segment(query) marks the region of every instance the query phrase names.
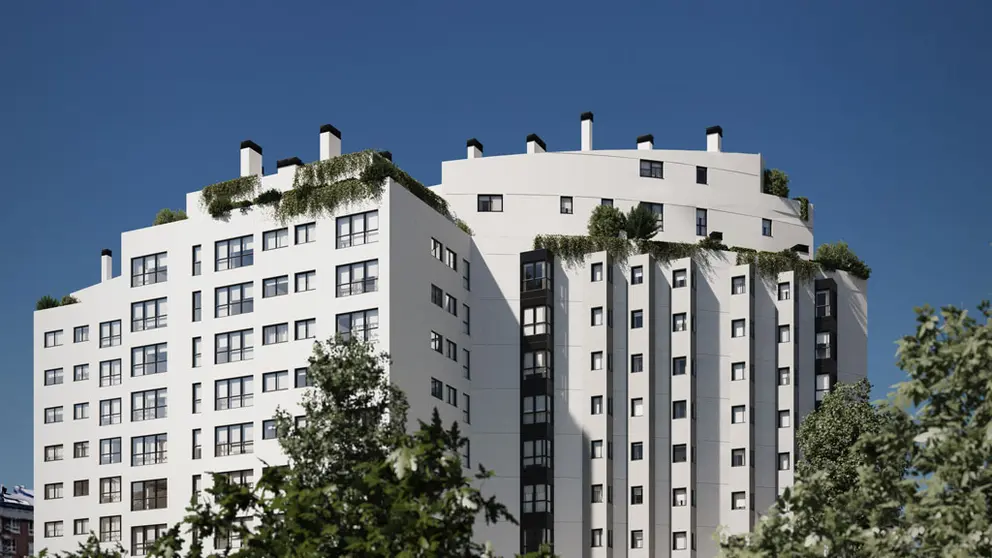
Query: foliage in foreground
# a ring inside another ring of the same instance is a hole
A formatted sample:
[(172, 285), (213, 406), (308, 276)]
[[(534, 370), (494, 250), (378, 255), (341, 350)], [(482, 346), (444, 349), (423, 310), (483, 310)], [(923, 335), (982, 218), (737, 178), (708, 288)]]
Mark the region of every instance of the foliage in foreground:
[(157, 213), (152, 225), (155, 226), (188, 219), (188, 217), (184, 209), (173, 210), (169, 208), (163, 208)]
[(36, 310), (41, 310), (74, 304), (80, 302), (77, 298), (71, 295), (64, 295), (61, 300), (55, 298), (49, 295), (44, 295), (36, 302)]
[(722, 555), (728, 558), (769, 558), (787, 556), (798, 558), (927, 557), (956, 558), (992, 556), (992, 412), (992, 400), (988, 396), (992, 382), (992, 311), (987, 301), (978, 306), (984, 323), (955, 307), (944, 307), (938, 316), (929, 306), (917, 310), (917, 332), (899, 341), (898, 364), (909, 376), (878, 409), (884, 418), (878, 431), (863, 433), (853, 450), (864, 459), (857, 467), (857, 483), (831, 495), (828, 475), (820, 471), (800, 480), (792, 490), (787, 490), (749, 537), (733, 537), (722, 542)]

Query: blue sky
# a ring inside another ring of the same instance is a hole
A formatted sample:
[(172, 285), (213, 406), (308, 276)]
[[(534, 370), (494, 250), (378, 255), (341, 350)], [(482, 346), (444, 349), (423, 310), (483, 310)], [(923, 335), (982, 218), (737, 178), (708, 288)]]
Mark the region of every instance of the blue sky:
[(333, 2), (7, 2), (0, 4), (0, 219), (9, 238), (0, 281), (0, 425), (0, 483), (32, 484), (32, 373), (31, 317), (36, 300), (46, 292), (58, 296), (99, 281), (99, 249), (119, 250), (119, 233), (148, 225), (161, 207), (182, 207), (185, 193), (238, 174), (238, 143), (249, 137), (264, 147), (267, 166), (284, 157), (317, 158), (319, 124), (332, 123), (344, 132), (345, 150), (388, 149), (402, 168), (429, 185), (440, 180), (440, 161), (464, 157), (464, 140), (478, 136), (489, 154), (522, 152), (527, 133), (539, 133), (552, 150), (578, 149), (580, 112), (595, 111), (597, 148), (631, 148), (637, 135), (653, 132), (658, 147), (702, 149), (706, 125), (723, 125), (725, 151), (762, 152), (768, 164), (789, 172), (793, 195), (806, 195), (817, 206), (816, 242), (845, 240), (871, 265), (869, 374), (880, 398), (902, 375), (894, 365), (894, 339), (912, 331), (914, 305), (967, 304), (992, 297), (992, 187), (983, 168), (990, 150), (992, 38), (986, 33), (992, 3), (955, 1), (803, 2), (761, 0), (757, 2)]

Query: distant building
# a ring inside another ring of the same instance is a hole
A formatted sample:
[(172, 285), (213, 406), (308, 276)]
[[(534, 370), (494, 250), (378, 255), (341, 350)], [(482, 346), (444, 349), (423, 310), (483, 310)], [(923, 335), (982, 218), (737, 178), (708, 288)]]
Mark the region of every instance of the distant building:
[(33, 492), (21, 486), (9, 488), (0, 485), (0, 558), (25, 558), (34, 554), (33, 537), (33, 513), (34, 503)]

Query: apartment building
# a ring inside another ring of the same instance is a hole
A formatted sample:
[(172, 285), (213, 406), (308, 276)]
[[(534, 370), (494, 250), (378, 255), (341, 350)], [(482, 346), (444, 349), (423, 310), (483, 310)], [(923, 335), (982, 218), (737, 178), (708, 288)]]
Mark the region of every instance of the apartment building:
[(34, 534), (33, 523), (33, 492), (21, 486), (9, 487), (0, 485), (0, 558), (26, 558), (34, 555), (33, 538)]
[[(467, 158), (442, 163), (442, 183), (432, 188), (472, 230), (470, 235), (393, 179), (387, 179), (381, 199), (345, 206), (334, 214), (282, 223), (260, 207), (213, 218), (201, 204), (200, 191), (187, 194), (187, 220), (122, 233), (122, 276), (113, 277), (110, 250), (101, 254), (101, 282), (73, 294), (80, 302), (35, 313), (36, 482), (45, 489), (36, 509), (47, 549), (71, 549), (90, 529), (141, 556), (217, 470), (249, 483), (281, 456), (269, 421), (276, 407), (297, 408), (312, 342), (339, 333), (373, 339), (394, 358), (389, 376), (409, 397), (412, 422), (438, 408), (445, 422), (458, 421), (471, 441), (465, 460), (496, 471), (484, 486), (514, 511), (521, 524), (479, 525), (477, 534), (506, 556), (551, 541), (559, 555), (573, 557), (715, 557), (714, 529), (745, 532), (793, 479), (796, 426), (833, 384), (866, 376), (867, 282), (838, 270), (808, 280), (788, 271), (770, 277), (725, 251), (703, 258), (662, 259), (639, 253), (624, 259), (599, 251), (576, 263), (534, 246), (536, 235), (583, 235), (594, 206), (648, 204), (662, 227), (655, 240), (694, 243), (706, 237), (761, 251), (793, 250), (807, 260), (813, 245), (813, 210), (801, 211), (800, 202), (762, 193), (763, 157), (722, 151), (722, 129), (708, 128), (705, 151), (655, 150), (652, 136), (640, 136), (630, 150), (593, 150), (593, 115), (580, 116), (581, 150), (552, 152), (536, 134), (527, 137), (525, 153), (486, 158), (479, 140), (467, 141)], [(241, 147), (241, 176), (260, 176), (262, 190), (290, 191), (301, 160), (280, 160), (275, 173), (262, 176), (262, 148), (247, 140)], [(325, 125), (320, 134), (320, 161), (341, 155), (341, 133)]]

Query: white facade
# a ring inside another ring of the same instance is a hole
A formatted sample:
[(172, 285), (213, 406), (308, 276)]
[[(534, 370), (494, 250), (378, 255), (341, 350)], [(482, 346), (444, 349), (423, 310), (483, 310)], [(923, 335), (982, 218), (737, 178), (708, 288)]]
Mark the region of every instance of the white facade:
[[(102, 257), (103, 281), (74, 294), (80, 303), (35, 313), (35, 429), (38, 547), (59, 551), (75, 548), (74, 526), (118, 536), (125, 547), (140, 554), (142, 528), (179, 522), (197, 476), (209, 471), (261, 471), (261, 460), (279, 462), (277, 441), (263, 438), (264, 424), (278, 406), (297, 406), (294, 371), (306, 365), (313, 339), (296, 339), (296, 330), (323, 340), (332, 336), (340, 315), (375, 309), (378, 342), (392, 357), (391, 379), (409, 396), (412, 422), (438, 408), (446, 422), (459, 420), (471, 442), (471, 464), (481, 462), (497, 474), (483, 486), (511, 509), (523, 525), (480, 526), (478, 536), (495, 542), (497, 553), (510, 556), (537, 536), (551, 537), (560, 556), (715, 556), (714, 528), (744, 533), (792, 480), (795, 425), (818, 398), (816, 371), (825, 372), (821, 385), (865, 377), (867, 324), (866, 283), (839, 271), (822, 282), (796, 282), (790, 272), (768, 281), (727, 253), (706, 261), (656, 262), (644, 254), (614, 263), (603, 253), (589, 255), (584, 265), (569, 267), (532, 247), (536, 234), (584, 234), (591, 209), (608, 199), (622, 210), (641, 202), (663, 204), (663, 229), (657, 240), (696, 242), (698, 209), (706, 209), (704, 234), (722, 231), (725, 244), (774, 251), (813, 244), (812, 219), (800, 220), (797, 202), (761, 193), (761, 156), (721, 152), (722, 133), (708, 133), (707, 151), (654, 150), (652, 138), (639, 137), (638, 149), (593, 151), (591, 113), (581, 118), (582, 151), (551, 152), (533, 135), (524, 154), (484, 158), (481, 143), (470, 139), (466, 159), (442, 163), (442, 184), (434, 188), (475, 231), (471, 237), (392, 181), (378, 206), (348, 207), (297, 232), (309, 220), (286, 224), (285, 246), (264, 250), (282, 227), (262, 209), (215, 220), (200, 207), (198, 191), (187, 195), (187, 220), (122, 234), (122, 276), (111, 278)], [(376, 209), (378, 235), (360, 235), (365, 244), (342, 242), (335, 219)], [(252, 264), (217, 272), (218, 242), (252, 235)], [(252, 331), (252, 358), (219, 364), (220, 333)], [(536, 377), (523, 352), (548, 341), (547, 404), (528, 393)], [(133, 376), (132, 350), (165, 343), (168, 371)], [(340, 266), (375, 261), (375, 290), (337, 287)], [(167, 479), (167, 501), (140, 499), (163, 508), (132, 511), (132, 482)], [(217, 318), (234, 310), (217, 288), (251, 284), (252, 311)], [(217, 456), (247, 450), (245, 444), (220, 444), (216, 427), (252, 424), (251, 453)], [(550, 262), (544, 295), (522, 281), (522, 260)], [(133, 437), (167, 434), (167, 462), (158, 464), (155, 452), (132, 452)], [(132, 275), (132, 259), (166, 253), (167, 275)], [(262, 177), (262, 189), (290, 189), (296, 164), (281, 160), (278, 173)], [(261, 173), (261, 149), (247, 141), (241, 152), (241, 175)], [(320, 158), (340, 154), (340, 132), (328, 125), (321, 129)], [(548, 296), (546, 320), (521, 317), (535, 296)], [(288, 276), (288, 294), (264, 298), (265, 279)], [(817, 288), (832, 289), (829, 316), (814, 318)], [(268, 325), (287, 324), (287, 342), (263, 345)], [(101, 348), (101, 324), (121, 320), (113, 345)], [(134, 393), (160, 389), (157, 406), (131, 405)], [(295, 292), (295, 274), (315, 271), (314, 290)], [(661, 163), (661, 178), (640, 176), (641, 159)], [(101, 388), (101, 371), (119, 359), (120, 377)], [(132, 331), (132, 304), (163, 299), (149, 307)], [(120, 494), (101, 498), (101, 479), (116, 479)], [(820, 327), (832, 327), (832, 345), (814, 348)], [(279, 371), (286, 371), (286, 390), (264, 391)], [(535, 460), (532, 442), (537, 429), (550, 441)], [(89, 481), (88, 495), (74, 496), (74, 481)], [(89, 442), (87, 456), (74, 458), (75, 442)], [(194, 459), (194, 429), (200, 429), (201, 457)], [(74, 328), (88, 326), (87, 340), (74, 342)], [(77, 365), (89, 365), (88, 379), (74, 380)], [(86, 418), (74, 419), (74, 405), (88, 403)], [(834, 362), (825, 368), (814, 362), (817, 350)], [(201, 338), (199, 366), (194, 366), (194, 338)], [(195, 293), (200, 292), (201, 320), (194, 320)], [(743, 294), (731, 294), (736, 277), (743, 277)], [(428, 342), (434, 332), (441, 336), (440, 354)], [(61, 482), (62, 499), (44, 499), (49, 486), (53, 495)], [(200, 274), (193, 273), (195, 246), (199, 246)], [(200, 408), (194, 409), (194, 385), (200, 385)], [(733, 466), (732, 456), (743, 455), (743, 466)], [(685, 447), (685, 463), (672, 459)]]

